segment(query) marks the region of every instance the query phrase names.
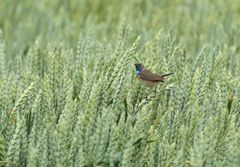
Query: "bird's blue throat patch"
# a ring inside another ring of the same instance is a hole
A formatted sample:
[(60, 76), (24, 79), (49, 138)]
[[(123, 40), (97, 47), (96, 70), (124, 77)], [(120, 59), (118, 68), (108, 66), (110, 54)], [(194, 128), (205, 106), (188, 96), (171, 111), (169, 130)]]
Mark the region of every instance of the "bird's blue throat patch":
[(142, 72), (142, 68), (140, 66), (136, 66), (136, 73), (137, 75), (141, 73)]
[(140, 75), (140, 71), (136, 71), (137, 76), (139, 73)]

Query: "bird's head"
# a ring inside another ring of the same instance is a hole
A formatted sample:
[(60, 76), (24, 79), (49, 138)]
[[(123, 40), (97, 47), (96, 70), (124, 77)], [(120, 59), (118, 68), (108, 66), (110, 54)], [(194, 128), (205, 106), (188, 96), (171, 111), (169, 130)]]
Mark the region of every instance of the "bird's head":
[(135, 65), (135, 67), (137, 75), (141, 73), (144, 67), (143, 64), (138, 63), (133, 65)]

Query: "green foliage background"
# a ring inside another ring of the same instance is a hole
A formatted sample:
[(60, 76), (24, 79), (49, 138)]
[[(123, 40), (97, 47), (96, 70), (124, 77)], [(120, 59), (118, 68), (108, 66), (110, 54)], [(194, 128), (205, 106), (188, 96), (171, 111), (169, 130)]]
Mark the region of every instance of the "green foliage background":
[[(72, 0), (68, 1), (48, 0), (35, 1), (31, 0), (0, 0), (0, 162), (0, 166), (47, 166), (51, 167), (56, 166), (102, 166), (126, 167), (137, 166), (141, 167), (197, 166), (238, 167), (240, 163), (240, 74), (240, 21), (240, 1), (236, 0), (203, 0), (199, 1), (189, 0), (123, 0), (119, 1), (107, 0)], [(157, 73), (175, 72), (165, 83), (161, 83), (155, 91), (141, 84), (136, 78), (133, 63), (142, 62), (148, 68)]]

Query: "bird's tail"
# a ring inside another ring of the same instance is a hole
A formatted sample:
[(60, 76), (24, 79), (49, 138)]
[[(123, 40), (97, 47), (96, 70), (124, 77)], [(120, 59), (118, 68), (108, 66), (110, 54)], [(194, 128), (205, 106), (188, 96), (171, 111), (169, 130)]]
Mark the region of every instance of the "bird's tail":
[(169, 76), (170, 75), (175, 74), (173, 73), (169, 73), (167, 74), (161, 75), (161, 77)]

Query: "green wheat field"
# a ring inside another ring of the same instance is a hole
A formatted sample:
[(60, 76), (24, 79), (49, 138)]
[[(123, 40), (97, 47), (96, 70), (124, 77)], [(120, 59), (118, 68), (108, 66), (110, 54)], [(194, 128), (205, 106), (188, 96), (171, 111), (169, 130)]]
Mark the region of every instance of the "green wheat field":
[[(240, 161), (240, 4), (240, 0), (120, 0), (38, 0), (0, 0), (0, 167), (240, 167)], [(156, 90), (145, 86), (136, 77), (134, 63), (143, 63), (145, 67), (158, 74), (174, 72), (164, 83), (160, 83)]]

